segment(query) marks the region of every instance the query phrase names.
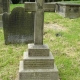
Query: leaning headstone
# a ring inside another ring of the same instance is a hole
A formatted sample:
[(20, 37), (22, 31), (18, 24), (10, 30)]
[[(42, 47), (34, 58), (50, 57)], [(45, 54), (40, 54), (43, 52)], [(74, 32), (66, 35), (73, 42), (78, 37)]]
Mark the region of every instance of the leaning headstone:
[(3, 16), (3, 26), (4, 32), (5, 44), (9, 44), (22, 43), (29, 43), (33, 42), (34, 36), (33, 38), (34, 28), (34, 13), (29, 12), (25, 12), (25, 9), (22, 7), (16, 7), (18, 8), (14, 8), (11, 13), (12, 14), (4, 13)]
[(57, 2), (56, 7), (56, 12), (62, 16), (64, 17), (71, 18), (76, 18), (80, 17), (80, 4), (74, 3), (69, 3), (61, 2)]
[(23, 59), (24, 60), (20, 61), (19, 72), (19, 76), (17, 80), (57, 80), (59, 79), (58, 74), (58, 70), (55, 64), (54, 63), (54, 58), (51, 52), (50, 51), (48, 46), (44, 44), (43, 43), (43, 33), (44, 17), (44, 11), (49, 11), (47, 12), (52, 11), (54, 11), (54, 4), (50, 4), (44, 3), (44, 0), (35, 0), (37, 1), (32, 3), (28, 2), (30, 3), (25, 3), (25, 9), (26, 7), (25, 11), (35, 11), (35, 19), (34, 24), (35, 22), (34, 26), (35, 24), (34, 29), (34, 44), (28, 44), (28, 52), (25, 52), (23, 58)]

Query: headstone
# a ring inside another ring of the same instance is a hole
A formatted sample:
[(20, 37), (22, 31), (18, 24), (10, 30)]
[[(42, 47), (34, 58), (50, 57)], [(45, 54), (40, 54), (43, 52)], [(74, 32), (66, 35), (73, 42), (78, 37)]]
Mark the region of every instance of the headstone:
[(58, 2), (56, 5), (56, 12), (62, 16), (64, 17), (71, 18), (76, 18), (80, 17), (80, 4), (78, 4), (74, 3), (76, 4), (71, 3), (73, 4), (68, 3)]
[(3, 13), (3, 9), (2, 0), (0, 0), (0, 14)]
[(9, 0), (0, 0), (0, 27), (4, 26), (3, 25), (2, 20), (2, 16), (4, 12), (8, 12), (9, 13), (10, 8), (10, 4)]
[(54, 3), (50, 4), (52, 3), (44, 3), (44, 0), (36, 0), (36, 2), (30, 2), (32, 3), (28, 2), (28, 4), (26, 1), (25, 6), (25, 11), (31, 11), (29, 12), (35, 11), (35, 15), (34, 28), (34, 44), (28, 44), (28, 52), (25, 52), (23, 58), (22, 62), (21, 60), (20, 62), (19, 71), (19, 75), (17, 79), (18, 80), (57, 80), (59, 79), (58, 74), (58, 70), (55, 64), (54, 63), (54, 58), (51, 52), (50, 51), (48, 46), (44, 44), (43, 43), (43, 34), (44, 18), (44, 11), (49, 11), (47, 12), (52, 11), (54, 11)]
[(2, 17), (3, 9), (2, 0), (0, 0), (0, 27), (2, 27)]
[(34, 38), (33, 36), (34, 30), (34, 13), (29, 12), (25, 12), (25, 9), (22, 7), (16, 7), (18, 8), (14, 8), (11, 13), (12, 14), (4, 13), (3, 16), (3, 26), (4, 32), (5, 44), (9, 44), (22, 43), (32, 43)]
[(3, 12), (8, 12), (9, 14), (10, 10), (10, 0), (2, 0), (3, 2)]

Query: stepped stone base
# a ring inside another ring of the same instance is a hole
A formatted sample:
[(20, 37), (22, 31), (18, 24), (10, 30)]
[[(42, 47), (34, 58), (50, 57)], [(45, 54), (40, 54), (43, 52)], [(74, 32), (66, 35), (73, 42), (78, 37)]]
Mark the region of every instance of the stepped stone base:
[(17, 80), (59, 80), (58, 71), (58, 70), (55, 64), (54, 63), (54, 58), (52, 54), (49, 50), (48, 46), (46, 45), (39, 45), (29, 44), (28, 47), (28, 52), (24, 52), (23, 59), (24, 60), (20, 61), (19, 71), (18, 78)]
[(46, 45), (40, 45), (28, 44), (28, 48), (29, 56), (49, 56), (49, 47)]
[(19, 70), (19, 75), (18, 80), (58, 80), (59, 79), (58, 74), (58, 70), (55, 64), (53, 69), (24, 69), (23, 66), (23, 62), (21, 60)]
[(23, 57), (23, 61), (24, 69), (47, 69), (48, 68), (49, 69), (54, 68), (54, 58), (51, 52), (50, 51), (49, 56), (43, 57), (45, 56), (41, 57), (30, 57), (28, 56), (28, 52), (25, 52)]

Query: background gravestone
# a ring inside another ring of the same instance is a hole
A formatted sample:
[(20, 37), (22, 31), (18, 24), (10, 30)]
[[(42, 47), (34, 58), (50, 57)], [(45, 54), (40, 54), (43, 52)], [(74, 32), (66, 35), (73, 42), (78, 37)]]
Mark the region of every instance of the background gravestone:
[(2, 16), (4, 12), (9, 12), (10, 8), (10, 0), (0, 0), (0, 27), (4, 26), (3, 25), (2, 20)]
[(0, 14), (3, 13), (3, 9), (2, 0), (0, 0)]
[(2, 17), (3, 9), (2, 0), (0, 0), (0, 27), (2, 27)]
[(72, 3), (73, 4), (61, 2), (57, 2), (56, 7), (56, 12), (60, 14), (61, 16), (69, 18), (76, 18), (80, 17), (80, 4)]
[(3, 16), (3, 26), (4, 32), (5, 44), (8, 44), (13, 43), (11, 44), (18, 43), (29, 43), (33, 42), (34, 37), (33, 39), (34, 25), (34, 13), (26, 12), (25, 12), (24, 8), (20, 7), (16, 7), (18, 8), (14, 8), (12, 12), (10, 13), (12, 14), (4, 13)]
[(2, 0), (3, 2), (3, 12), (10, 12), (10, 0)]

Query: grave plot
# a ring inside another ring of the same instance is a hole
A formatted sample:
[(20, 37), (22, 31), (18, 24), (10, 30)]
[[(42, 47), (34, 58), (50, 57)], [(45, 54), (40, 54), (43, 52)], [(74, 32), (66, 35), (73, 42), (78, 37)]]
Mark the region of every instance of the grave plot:
[(58, 2), (56, 5), (56, 12), (62, 16), (64, 17), (71, 18), (76, 18), (80, 17), (80, 4), (76, 4), (74, 3), (75, 4), (71, 3)]

